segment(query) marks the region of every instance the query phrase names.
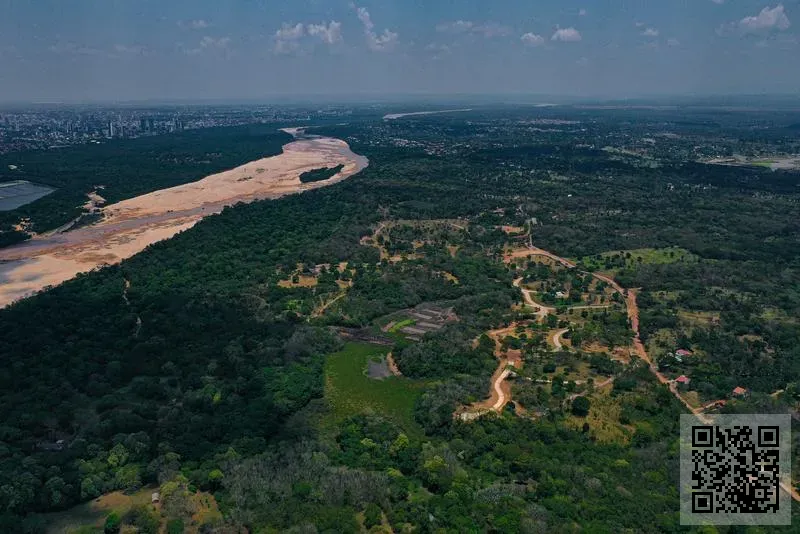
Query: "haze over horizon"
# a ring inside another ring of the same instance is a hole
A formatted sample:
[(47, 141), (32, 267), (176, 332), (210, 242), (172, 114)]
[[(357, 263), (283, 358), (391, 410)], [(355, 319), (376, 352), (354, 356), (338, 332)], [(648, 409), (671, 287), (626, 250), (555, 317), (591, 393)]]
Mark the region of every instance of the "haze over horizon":
[(0, 25), (0, 101), (250, 100), (303, 95), (561, 95), (579, 97), (634, 97), (647, 95), (797, 93), (800, 77), (797, 58), (800, 42), (794, 22), (800, 11), (800, 2), (700, 0), (690, 3), (665, 2), (631, 5), (623, 0), (548, 0), (531, 6), (510, 0), (491, 2), (468, 0), (455, 4), (443, 1), (309, 0), (293, 2), (249, 2), (228, 6), (207, 0), (170, 2), (77, 0), (69, 5), (50, 0), (34, 3), (6, 0)]

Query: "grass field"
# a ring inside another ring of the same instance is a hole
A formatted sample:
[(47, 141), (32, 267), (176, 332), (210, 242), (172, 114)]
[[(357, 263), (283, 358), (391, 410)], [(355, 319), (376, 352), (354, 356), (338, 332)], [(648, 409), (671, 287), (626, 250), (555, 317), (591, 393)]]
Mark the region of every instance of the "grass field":
[(401, 329), (406, 327), (416, 325), (416, 319), (405, 319), (394, 324), (389, 330), (390, 332), (395, 333)]
[(776, 162), (773, 160), (760, 160), (758, 161), (751, 161), (749, 164), (753, 166), (769, 168)]
[(70, 534), (76, 532), (103, 532), (102, 527), (108, 514), (115, 510), (122, 517), (132, 506), (151, 503), (151, 493), (158, 490), (158, 488), (145, 488), (137, 492), (129, 495), (118, 491), (107, 494), (88, 502), (74, 507), (65, 511), (45, 515), (48, 520), (47, 532)]
[(720, 319), (720, 313), (707, 311), (690, 311), (682, 309), (678, 309), (677, 315), (682, 322), (690, 326), (702, 326), (707, 327), (717, 323)]
[(611, 386), (608, 386), (589, 395), (591, 405), (588, 417), (577, 417), (573, 415), (567, 415), (565, 422), (566, 426), (578, 430), (582, 429), (584, 423), (589, 423), (590, 428), (589, 434), (601, 443), (609, 443), (626, 444), (630, 442), (632, 430), (619, 422), (621, 411), (621, 405), (619, 399), (610, 395)]
[(677, 247), (669, 248), (646, 248), (603, 252), (599, 255), (589, 256), (578, 259), (577, 263), (583, 264), (589, 270), (595, 270), (615, 272), (622, 268), (632, 268), (639, 264), (665, 264), (683, 261), (692, 262), (697, 260), (697, 256), (685, 249)]
[[(112, 512), (116, 512), (122, 518), (134, 505), (150, 505), (152, 492), (159, 491), (157, 487), (147, 487), (129, 495), (119, 491), (109, 493), (65, 511), (48, 514), (44, 516), (47, 520), (47, 532), (54, 534), (102, 534), (106, 517)], [(185, 522), (185, 533), (193, 534), (198, 532), (200, 525), (222, 519), (216, 500), (211, 494), (204, 492), (199, 492), (191, 496), (195, 511), (191, 519)], [(162, 530), (167, 520), (162, 517)]]
[(332, 414), (322, 422), (323, 429), (332, 430), (337, 423), (350, 416), (366, 412), (371, 412), (391, 419), (410, 433), (420, 435), (422, 431), (414, 420), (413, 413), (415, 401), (420, 394), (423, 383), (400, 377), (393, 376), (380, 380), (370, 379), (365, 373), (370, 358), (377, 356), (385, 356), (389, 349), (384, 346), (362, 343), (347, 343), (342, 351), (329, 355), (326, 360), (325, 369), (325, 396), (332, 408)]

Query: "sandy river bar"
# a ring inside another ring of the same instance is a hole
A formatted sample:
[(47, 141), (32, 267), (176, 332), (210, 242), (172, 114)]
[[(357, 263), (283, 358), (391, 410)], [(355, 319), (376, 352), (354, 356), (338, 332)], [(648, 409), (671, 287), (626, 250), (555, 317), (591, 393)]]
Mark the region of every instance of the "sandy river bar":
[[(0, 250), (0, 308), (41, 290), (47, 286), (58, 284), (105, 264), (117, 263), (139, 252), (152, 243), (166, 239), (190, 228), (204, 217), (216, 213), (235, 203), (274, 198), (334, 184), (351, 176), (368, 166), (367, 159), (352, 152), (345, 141), (331, 138), (320, 137), (309, 139), (300, 139), (284, 145), (282, 154), (257, 160), (194, 182), (156, 191), (106, 206), (102, 210), (103, 218), (98, 223), (60, 234), (38, 236), (24, 243)], [(303, 184), (299, 179), (300, 174), (313, 169), (343, 165), (342, 171), (327, 180)], [(288, 133), (297, 134), (296, 129), (287, 129)]]

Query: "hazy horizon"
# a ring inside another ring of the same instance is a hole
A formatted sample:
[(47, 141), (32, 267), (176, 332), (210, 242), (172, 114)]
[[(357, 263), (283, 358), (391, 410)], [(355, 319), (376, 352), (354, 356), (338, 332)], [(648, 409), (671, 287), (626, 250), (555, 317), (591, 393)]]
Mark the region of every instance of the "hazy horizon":
[(800, 70), (796, 68), (800, 42), (794, 23), (800, 4), (758, 0), (697, 0), (691, 4), (666, 2), (631, 5), (623, 0), (548, 0), (532, 6), (510, 0), (449, 2), (441, 1), (315, 0), (224, 5), (209, 0), (162, 3), (151, 0), (137, 2), (78, 0), (67, 5), (51, 0), (35, 3), (7, 0), (0, 26), (0, 102), (36, 102), (259, 101), (302, 97), (315, 99), (455, 96), (468, 99), (486, 95), (532, 98), (622, 99), (729, 95), (798, 94)]
[(800, 94), (782, 93), (718, 93), (696, 94), (689, 93), (625, 95), (562, 95), (461, 93), (410, 93), (400, 94), (358, 93), (354, 92), (347, 94), (284, 94), (245, 98), (162, 98), (119, 100), (112, 99), (16, 100), (0, 101), (0, 109), (12, 109), (18, 107), (62, 107), (118, 106), (123, 107), (218, 106), (325, 105), (349, 105), (353, 104), (386, 106), (391, 105), (447, 106), (464, 105), (483, 107), (514, 105), (554, 107), (592, 105), (637, 105), (659, 107), (677, 106), (714, 107), (737, 106), (751, 106), (769, 108), (786, 104), (794, 109), (800, 106)]

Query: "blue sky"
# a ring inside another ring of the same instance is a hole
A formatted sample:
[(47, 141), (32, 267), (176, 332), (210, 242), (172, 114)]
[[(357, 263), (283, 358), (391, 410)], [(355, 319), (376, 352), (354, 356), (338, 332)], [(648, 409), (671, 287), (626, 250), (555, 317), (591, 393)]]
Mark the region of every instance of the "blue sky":
[(226, 2), (211, 0), (0, 0), (0, 101), (33, 100), (255, 99), (298, 94), (507, 93), (621, 97), (661, 94), (797, 93), (800, 86), (800, 0), (581, 0), (242, 0)]

